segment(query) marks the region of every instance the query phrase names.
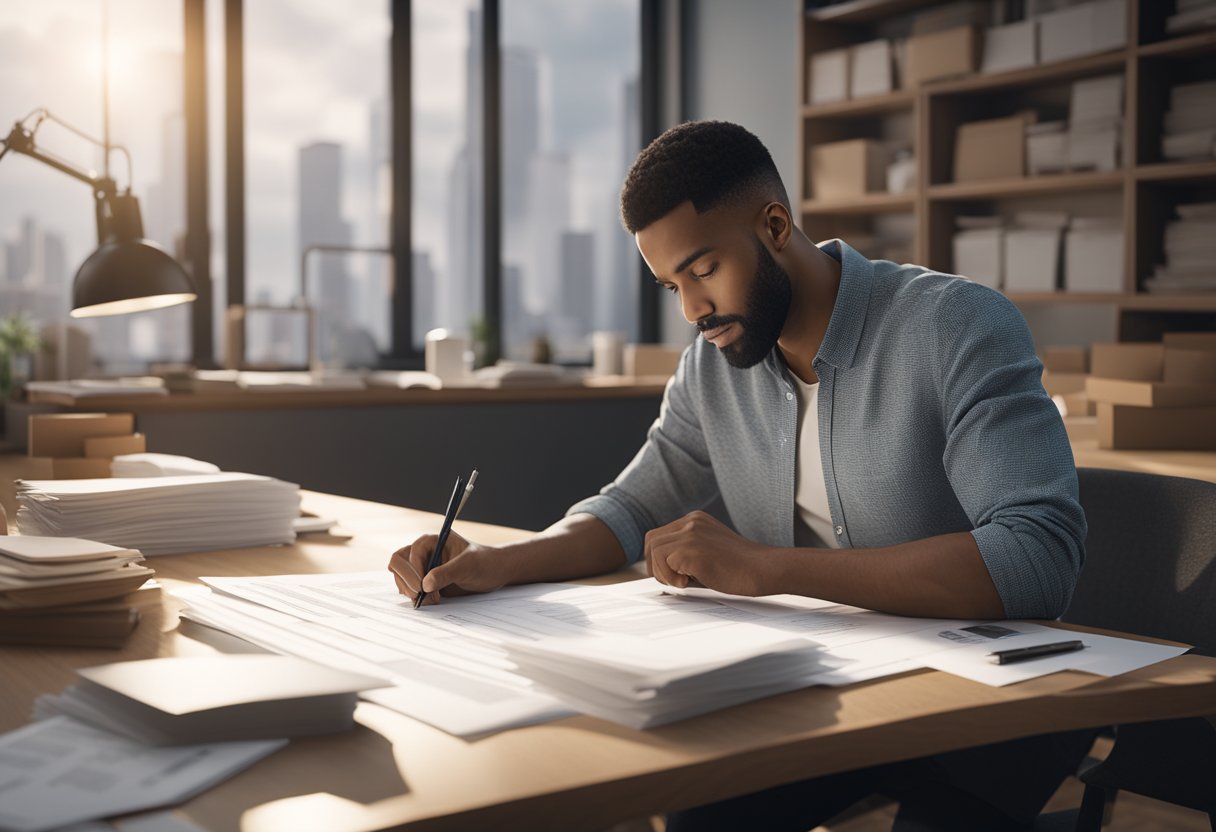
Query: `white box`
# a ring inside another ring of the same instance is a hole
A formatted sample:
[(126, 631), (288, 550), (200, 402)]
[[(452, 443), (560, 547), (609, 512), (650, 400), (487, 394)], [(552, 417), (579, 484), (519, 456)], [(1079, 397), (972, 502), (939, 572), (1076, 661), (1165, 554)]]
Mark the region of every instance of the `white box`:
[(1006, 71), (1034, 66), (1038, 61), (1038, 20), (1032, 19), (1015, 23), (988, 28), (985, 33), (981, 71), (986, 74)]
[(848, 97), (849, 85), (849, 49), (836, 49), (812, 55), (808, 65), (808, 74), (807, 85), (811, 104), (825, 104), (844, 100)]
[(1062, 234), (1059, 229), (1011, 229), (1006, 232), (1004, 242), (1003, 278), (1005, 290), (1009, 292), (1054, 292), (1058, 287), (1059, 259)]
[(1072, 228), (1065, 234), (1065, 262), (1064, 285), (1068, 292), (1122, 292), (1124, 285), (1124, 236), (1121, 227), (1090, 227)]
[(1087, 123), (1108, 125), (1121, 119), (1123, 114), (1124, 94), (1124, 76), (1119, 74), (1073, 82), (1070, 89), (1070, 108), (1069, 123), (1074, 126)]
[(1027, 150), (1027, 174), (1032, 175), (1039, 175), (1047, 173), (1057, 173), (1065, 170), (1068, 165), (1068, 135), (1062, 131), (1052, 133), (1034, 134), (1026, 136)]
[(1094, 0), (1094, 1), (1044, 14), (1039, 17), (1039, 61), (1044, 64), (1078, 57), (1100, 51), (1122, 47), (1126, 42), (1126, 0)]
[(849, 81), (849, 98), (857, 98), (893, 92), (893, 60), (890, 40), (880, 39), (852, 47), (849, 51), (850, 60)]
[(1095, 129), (1070, 129), (1068, 136), (1068, 165), (1070, 170), (1087, 170), (1112, 171), (1118, 168), (1120, 157), (1120, 139), (1121, 127), (1112, 126)]
[(954, 272), (984, 285), (1000, 289), (1002, 282), (1003, 252), (1004, 229), (1000, 228), (983, 228), (955, 232), (953, 239)]

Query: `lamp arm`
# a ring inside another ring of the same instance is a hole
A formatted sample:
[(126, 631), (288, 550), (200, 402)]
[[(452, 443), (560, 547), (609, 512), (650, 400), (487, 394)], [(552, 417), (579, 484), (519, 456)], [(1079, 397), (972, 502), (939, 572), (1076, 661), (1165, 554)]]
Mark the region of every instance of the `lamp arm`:
[[(38, 149), (35, 144), (35, 136), (44, 121), (51, 121), (79, 137), (101, 148), (107, 154), (116, 149), (124, 155), (128, 176), (128, 193), (133, 179), (133, 167), (129, 150), (124, 145), (109, 145), (87, 134), (44, 109), (34, 111), (13, 126), (0, 153), (0, 160), (11, 149), (42, 162), (95, 188), (109, 182), (109, 188), (100, 188), (110, 194), (116, 193), (117, 187), (113, 180), (106, 177), (98, 177), (91, 173)], [(25, 127), (33, 119), (33, 126)]]

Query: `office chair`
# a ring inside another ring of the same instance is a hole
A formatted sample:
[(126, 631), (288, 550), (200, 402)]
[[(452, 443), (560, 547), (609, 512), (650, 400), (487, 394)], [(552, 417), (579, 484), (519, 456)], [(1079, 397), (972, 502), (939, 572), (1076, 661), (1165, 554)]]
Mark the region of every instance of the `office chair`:
[[(1079, 469), (1080, 499), (1089, 524), (1085, 564), (1064, 621), (1189, 643), (1199, 655), (1216, 656), (1216, 484), (1190, 479), (1110, 470)], [(1042, 816), (1035, 830), (1074, 828), (1080, 832), (1098, 832), (1105, 809), (1120, 789), (1207, 813), (1212, 829), (1216, 832), (1216, 701), (1212, 716), (1120, 725), (1115, 728), (1115, 744), (1107, 758), (1079, 773), (1085, 789), (1081, 810)], [(1075, 827), (1062, 825), (1075, 817)]]

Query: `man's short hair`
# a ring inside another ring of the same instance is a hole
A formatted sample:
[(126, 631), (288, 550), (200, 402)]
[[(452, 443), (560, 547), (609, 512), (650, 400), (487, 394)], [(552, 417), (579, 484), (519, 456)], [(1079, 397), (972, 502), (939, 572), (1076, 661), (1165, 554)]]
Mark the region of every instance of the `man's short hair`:
[(789, 208), (788, 197), (771, 155), (757, 137), (741, 126), (724, 121), (693, 121), (671, 128), (650, 143), (638, 156), (627, 175), (620, 197), (621, 220), (626, 230), (632, 235), (671, 212), (685, 201), (691, 201), (696, 211), (702, 213), (728, 200), (747, 198), (777, 201)]

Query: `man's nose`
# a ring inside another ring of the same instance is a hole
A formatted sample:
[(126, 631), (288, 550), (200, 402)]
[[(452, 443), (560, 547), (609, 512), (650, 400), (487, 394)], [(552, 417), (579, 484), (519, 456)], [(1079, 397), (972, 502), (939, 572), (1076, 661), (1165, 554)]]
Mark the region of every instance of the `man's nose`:
[(682, 311), (685, 318), (690, 324), (694, 324), (713, 313), (714, 309), (712, 304), (701, 290), (690, 286), (685, 286), (681, 293)]

